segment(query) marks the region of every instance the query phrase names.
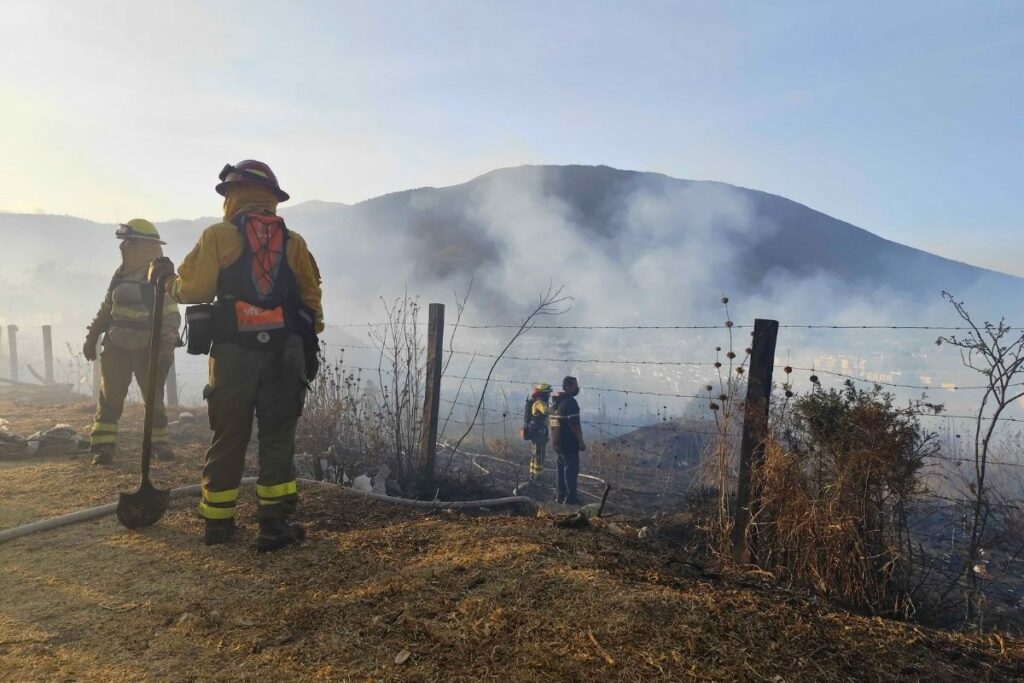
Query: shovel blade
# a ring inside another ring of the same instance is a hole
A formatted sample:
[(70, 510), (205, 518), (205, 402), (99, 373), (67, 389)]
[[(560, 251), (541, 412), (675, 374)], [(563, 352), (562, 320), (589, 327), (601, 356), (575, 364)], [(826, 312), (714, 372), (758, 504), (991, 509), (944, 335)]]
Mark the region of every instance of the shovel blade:
[(154, 488), (149, 481), (144, 481), (138, 490), (132, 493), (120, 493), (117, 510), (117, 517), (122, 525), (130, 529), (139, 529), (153, 525), (161, 518), (169, 506), (170, 491)]

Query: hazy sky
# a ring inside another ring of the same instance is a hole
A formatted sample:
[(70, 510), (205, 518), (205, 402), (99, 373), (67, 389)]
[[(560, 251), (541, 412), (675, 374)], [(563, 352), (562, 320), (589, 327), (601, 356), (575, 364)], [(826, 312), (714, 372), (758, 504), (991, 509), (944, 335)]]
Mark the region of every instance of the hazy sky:
[(885, 236), (951, 257), (1024, 275), (1024, 2), (483, 2), (185, 2), (59, 2), (0, 0), (0, 210), (72, 214), (106, 222), (142, 215), (157, 220), (217, 214), (216, 176), (223, 163), (251, 156), (270, 162), (296, 202), (312, 199), (352, 202), (412, 186), (457, 184), (496, 167), (532, 163), (584, 163), (663, 172), (677, 177), (718, 180), (780, 194)]

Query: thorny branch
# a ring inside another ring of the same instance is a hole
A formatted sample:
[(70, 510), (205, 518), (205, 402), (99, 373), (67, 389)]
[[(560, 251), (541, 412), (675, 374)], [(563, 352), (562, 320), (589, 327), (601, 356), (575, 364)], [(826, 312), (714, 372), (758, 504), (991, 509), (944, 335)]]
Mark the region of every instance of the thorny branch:
[(940, 345), (945, 343), (958, 348), (964, 366), (977, 372), (986, 378), (987, 385), (981, 398), (974, 428), (974, 480), (969, 483), (972, 509), (971, 532), (967, 558), (963, 568), (952, 579), (947, 595), (965, 574), (969, 583), (966, 619), (970, 621), (979, 617), (981, 597), (980, 580), (976, 568), (980, 555), (991, 510), (986, 478), (992, 439), (1000, 418), (1005, 409), (1024, 396), (1024, 391), (1019, 390), (1024, 383), (1014, 383), (1015, 379), (1024, 367), (1024, 332), (1017, 336), (1012, 336), (1013, 329), (1001, 318), (996, 324), (986, 321), (979, 325), (972, 318), (964, 303), (946, 291), (943, 295), (970, 329), (966, 335), (941, 337), (935, 342)]

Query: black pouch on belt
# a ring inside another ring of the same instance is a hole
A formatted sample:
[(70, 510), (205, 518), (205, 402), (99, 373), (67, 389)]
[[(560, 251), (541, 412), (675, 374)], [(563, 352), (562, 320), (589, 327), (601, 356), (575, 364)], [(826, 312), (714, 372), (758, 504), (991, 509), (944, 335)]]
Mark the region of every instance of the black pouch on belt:
[(187, 307), (185, 313), (185, 320), (187, 328), (187, 353), (194, 355), (205, 355), (209, 353), (216, 333), (214, 315), (214, 307), (210, 304), (200, 304)]

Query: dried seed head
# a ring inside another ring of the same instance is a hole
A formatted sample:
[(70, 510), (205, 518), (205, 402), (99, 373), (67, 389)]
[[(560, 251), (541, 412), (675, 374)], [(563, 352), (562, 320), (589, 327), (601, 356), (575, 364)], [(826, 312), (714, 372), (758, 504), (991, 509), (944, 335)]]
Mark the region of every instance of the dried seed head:
[(785, 366), (787, 367), (784, 367), (784, 371), (786, 374), (790, 374), (793, 372), (793, 368), (789, 366)]
[(721, 300), (722, 304), (728, 304), (729, 302), (729, 298), (727, 297), (723, 297)]
[(818, 376), (816, 375), (811, 375), (809, 379), (814, 384), (818, 384), (820, 380)]
[(744, 372), (744, 368), (742, 367), (737, 367), (736, 369), (736, 373), (740, 375), (742, 375)]
[(728, 396), (725, 394), (720, 394), (719, 397), (719, 401), (720, 399), (723, 403), (727, 401), (728, 400)]
[(709, 406), (712, 411), (718, 411), (719, 407), (717, 403), (711, 402)]
[(731, 351), (726, 354), (727, 356), (727, 358), (732, 359), (736, 358), (736, 354), (733, 352)]
[(723, 349), (719, 346), (718, 345), (715, 349), (716, 352), (721, 352), (722, 350)]
[(794, 395), (794, 393), (790, 390), (786, 389), (785, 394), (786, 398), (792, 398)]
[(734, 327), (733, 326), (733, 321), (730, 320), (725, 322), (725, 326), (728, 328)]
[(723, 363), (715, 361), (714, 366), (716, 368), (721, 368)]
[(745, 353), (748, 355), (752, 355), (752, 348), (749, 348), (749, 347), (745, 349)]
[(711, 385), (706, 385), (705, 389), (709, 392), (710, 392), (713, 390), (713, 386)]

